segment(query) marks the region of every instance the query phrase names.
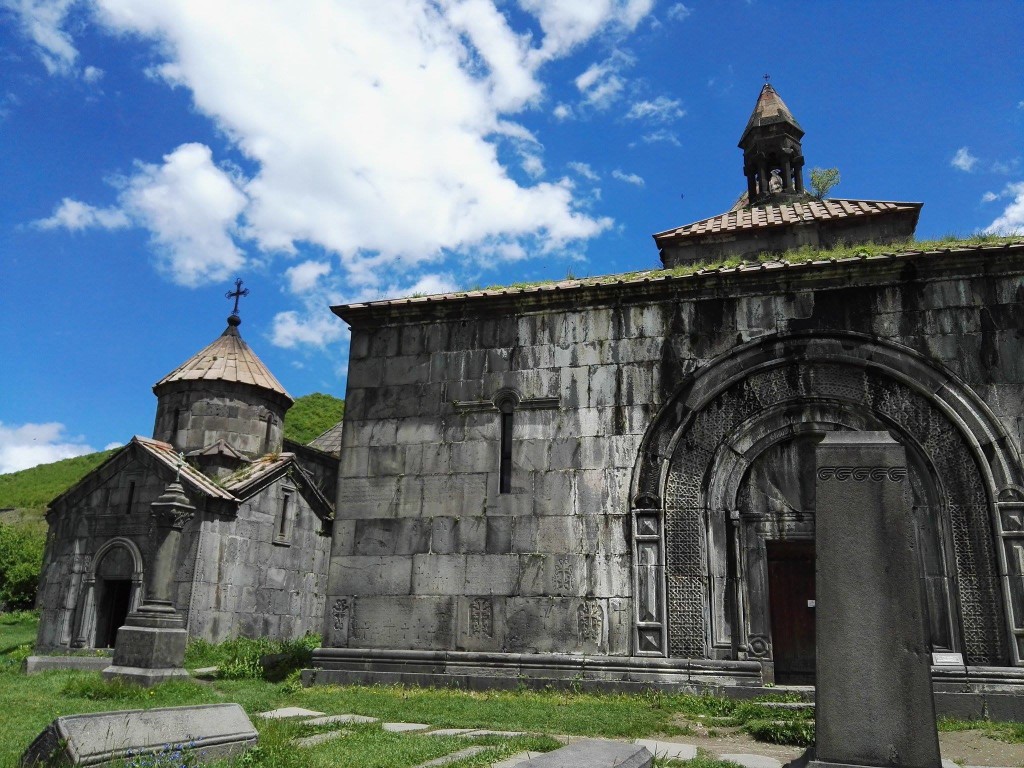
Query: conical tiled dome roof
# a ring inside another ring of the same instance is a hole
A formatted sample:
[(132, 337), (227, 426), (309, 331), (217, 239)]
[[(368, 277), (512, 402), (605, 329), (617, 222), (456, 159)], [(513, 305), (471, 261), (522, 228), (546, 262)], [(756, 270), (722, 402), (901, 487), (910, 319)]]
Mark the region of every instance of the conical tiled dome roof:
[(766, 83), (760, 93), (756, 105), (740, 139), (741, 144), (748, 133), (754, 128), (777, 123), (787, 123), (795, 127), (803, 136), (803, 130), (781, 98), (772, 86)]
[(155, 384), (154, 391), (174, 382), (199, 381), (224, 381), (245, 384), (274, 392), (287, 398), (290, 403), (294, 401), (280, 383), (240, 336), (238, 329), (241, 320), (233, 314), (228, 319), (228, 326), (220, 337), (179, 366)]

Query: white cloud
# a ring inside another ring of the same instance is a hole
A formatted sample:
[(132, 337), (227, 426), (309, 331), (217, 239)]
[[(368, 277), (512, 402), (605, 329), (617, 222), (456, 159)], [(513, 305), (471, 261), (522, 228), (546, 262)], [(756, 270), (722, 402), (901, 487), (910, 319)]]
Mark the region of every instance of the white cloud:
[(984, 203), (992, 202), (999, 199), (999, 195), (990, 191), (986, 191), (980, 200)]
[[(212, 118), (259, 170), (242, 188), (249, 199), (242, 232), (264, 251), (290, 250), (303, 241), (335, 252), (355, 280), (381, 284), (390, 267), (411, 271), (445, 253), (460, 254), (498, 238), (529, 238), (538, 235), (563, 243), (599, 235), (610, 223), (580, 212), (570, 189), (557, 183), (517, 184), (498, 160), (498, 146), (529, 134), (504, 116), (523, 108), (541, 92), (526, 37), (511, 30), (490, 0), (425, 4), (402, 0), (360, 4), (317, 0), (301, 16), (279, 3), (224, 0), (195, 12), (182, 0), (154, 3), (141, 0), (99, 0), (103, 21), (115, 31), (151, 38), (169, 58), (157, 70), (170, 83), (190, 89), (197, 109)], [(605, 2), (598, 28), (632, 18), (627, 11), (645, 4)], [(564, 42), (548, 44), (548, 53), (565, 50), (566, 26), (552, 23)]]
[(635, 186), (644, 186), (644, 179), (639, 175), (631, 173), (626, 173), (618, 169), (616, 169), (611, 172), (611, 176), (616, 179)]
[(584, 98), (584, 103), (597, 109), (606, 109), (614, 103), (622, 93), (626, 85), (626, 81), (621, 75), (622, 70), (633, 64), (633, 58), (621, 52), (616, 52), (604, 62), (596, 62), (592, 64), (573, 81)]
[(95, 66), (89, 65), (84, 68), (82, 75), (84, 81), (88, 83), (94, 83), (99, 81), (105, 74), (103, 70)]
[(345, 332), (344, 323), (325, 308), (313, 315), (302, 316), (296, 311), (279, 312), (274, 318), (271, 334), (271, 340), (274, 345), (285, 348), (294, 348), (300, 345), (305, 345), (323, 348), (341, 338)]
[(572, 118), (574, 115), (572, 108), (568, 104), (562, 103), (558, 103), (552, 111), (553, 116), (559, 121), (563, 121)]
[(531, 58), (535, 63), (561, 57), (606, 28), (623, 32), (631, 32), (653, 7), (655, 0), (519, 0), (519, 6), (536, 16), (544, 33), (544, 39), (540, 48), (531, 52)]
[(33, 222), (33, 225), (41, 229), (52, 229), (63, 228), (72, 231), (78, 231), (90, 228), (98, 228), (111, 230), (128, 227), (131, 223), (129, 218), (123, 211), (116, 207), (100, 208), (69, 198), (64, 198), (50, 217)]
[(542, 159), (539, 155), (526, 153), (523, 156), (521, 165), (525, 172), (533, 178), (537, 178), (541, 176), (545, 173), (545, 167)]
[(991, 166), (991, 172), (1004, 175), (1011, 175), (1017, 173), (1021, 163), (1021, 158), (1017, 157), (1006, 161), (994, 161)]
[(646, 134), (642, 137), (642, 141), (647, 144), (660, 143), (668, 143), (678, 147), (682, 145), (675, 133), (666, 129), (660, 129)]
[(686, 19), (692, 14), (692, 10), (682, 3), (676, 3), (668, 8), (666, 12), (666, 16), (670, 21), (680, 22)]
[(0, 421), (0, 474), (10, 473), (31, 467), (93, 452), (93, 448), (83, 442), (82, 437), (70, 437), (65, 434), (65, 426), (58, 422), (40, 423), (28, 423), (20, 425), (6, 425)]
[(971, 172), (977, 163), (979, 159), (970, 153), (968, 147), (964, 146), (957, 150), (950, 162), (951, 166), (959, 170), (966, 172)]
[(105, 445), (102, 450), (106, 451), (122, 447), (123, 443), (117, 441), (113, 441)]
[(306, 293), (316, 288), (320, 278), (331, 273), (331, 263), (309, 260), (287, 269), (285, 274), (289, 281), (289, 291), (294, 294)]
[(591, 181), (597, 181), (601, 177), (592, 168), (589, 164), (581, 162), (570, 162), (566, 165), (574, 172), (581, 177)]
[(148, 226), (159, 255), (159, 266), (176, 283), (191, 287), (228, 278), (245, 263), (245, 258), (232, 238), (238, 217), (246, 207), (247, 199), (232, 177), (213, 163), (211, 150), (203, 144), (192, 143), (182, 145), (163, 158), (163, 165), (140, 164), (135, 175), (128, 180), (121, 195), (122, 205), (134, 218)]
[(5, 7), (15, 13), (20, 20), (23, 32), (35, 45), (37, 54), (50, 74), (68, 75), (73, 73), (78, 53), (70, 36), (61, 28), (71, 7), (78, 0), (0, 0), (0, 7)]
[(1003, 235), (1024, 234), (1024, 182), (1007, 184), (999, 198), (1013, 198), (1001, 215), (997, 218), (985, 229), (986, 233)]
[(625, 116), (630, 119), (642, 119), (657, 122), (666, 122), (680, 118), (685, 115), (685, 111), (680, 108), (680, 101), (660, 96), (652, 100), (646, 100), (633, 103)]

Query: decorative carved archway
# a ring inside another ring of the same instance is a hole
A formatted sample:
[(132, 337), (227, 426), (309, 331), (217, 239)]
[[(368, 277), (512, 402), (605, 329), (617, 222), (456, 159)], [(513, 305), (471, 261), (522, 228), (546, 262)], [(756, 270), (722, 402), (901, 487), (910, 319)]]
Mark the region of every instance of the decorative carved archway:
[(97, 571), (107, 554), (118, 547), (126, 550), (132, 561), (131, 580), (132, 584), (129, 611), (137, 610), (142, 601), (143, 589), (143, 559), (140, 549), (133, 540), (125, 537), (115, 537), (103, 543), (91, 559), (90, 568), (83, 581), (78, 600), (76, 627), (72, 647), (81, 648), (91, 647), (96, 629), (96, 587)]
[(907, 446), (933, 484), (942, 525), (948, 526), (963, 653), (970, 664), (1020, 664), (1024, 642), (1024, 616), (1013, 615), (1014, 606), (1024, 605), (1024, 494), (1019, 455), (988, 407), (966, 384), (906, 347), (855, 334), (801, 335), (761, 340), (742, 346), (689, 377), (660, 411), (644, 439), (634, 474), (633, 499), (637, 654), (700, 658), (731, 655), (746, 640), (714, 625), (724, 619), (722, 557), (729, 525), (736, 521), (735, 491), (745, 469), (759, 452), (753, 448), (758, 439), (769, 444), (806, 424), (818, 423), (821, 429), (861, 429), (881, 425)]

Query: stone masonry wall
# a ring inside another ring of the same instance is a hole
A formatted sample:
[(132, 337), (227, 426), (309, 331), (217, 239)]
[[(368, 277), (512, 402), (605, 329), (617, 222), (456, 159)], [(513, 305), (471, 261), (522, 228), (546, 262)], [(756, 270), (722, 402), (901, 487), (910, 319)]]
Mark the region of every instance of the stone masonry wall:
[[(196, 565), (196, 580), (191, 602), (189, 635), (217, 642), (237, 636), (294, 639), (322, 629), (330, 537), (321, 534), (323, 524), (288, 478), (281, 478), (241, 505), (236, 518), (209, 516), (204, 522)], [(290, 523), (285, 539), (278, 539), (279, 517), (285, 490), (290, 489)]]
[[(575, 296), (542, 295), (449, 303), (430, 316), (423, 308), (395, 309), (349, 319), (353, 327), (337, 510), (328, 589), (325, 646), (630, 654), (633, 617), (629, 519), (631, 479), (641, 441), (659, 408), (688, 375), (739, 344), (770, 335), (844, 330), (890, 340), (917, 350), (969, 383), (986, 401), (1019, 448), (1024, 408), (1024, 350), (1021, 339), (1024, 253), (993, 262), (981, 255), (892, 263), (883, 259), (849, 265), (825, 265), (779, 274), (718, 274), (650, 285), (605, 287)], [(488, 402), (509, 387), (524, 400), (514, 414), (512, 493), (498, 493), (500, 415)], [(556, 407), (528, 408), (534, 398), (558, 398)]]

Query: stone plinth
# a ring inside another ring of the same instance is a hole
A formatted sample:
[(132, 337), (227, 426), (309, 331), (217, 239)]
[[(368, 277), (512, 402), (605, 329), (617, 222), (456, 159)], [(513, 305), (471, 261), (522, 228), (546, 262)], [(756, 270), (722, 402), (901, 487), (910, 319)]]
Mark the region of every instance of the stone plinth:
[(898, 766), (905, 768), (939, 768), (940, 762), (930, 670), (930, 649), (925, 637), (926, 621), (919, 586), (919, 559), (909, 501), (909, 487), (905, 450), (885, 432), (830, 433), (816, 450), (816, 746), (812, 768), (837, 765)]

